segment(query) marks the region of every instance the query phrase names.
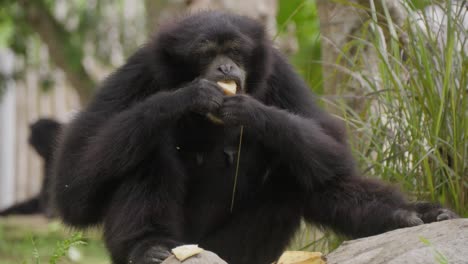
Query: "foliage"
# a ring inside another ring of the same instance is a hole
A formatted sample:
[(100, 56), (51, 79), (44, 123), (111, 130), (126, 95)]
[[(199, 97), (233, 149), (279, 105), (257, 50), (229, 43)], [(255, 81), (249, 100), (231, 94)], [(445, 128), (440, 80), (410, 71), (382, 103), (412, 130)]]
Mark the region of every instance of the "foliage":
[(73, 246), (83, 245), (87, 244), (82, 240), (82, 234), (80, 233), (73, 233), (71, 237), (60, 242), (58, 242), (56, 246), (53, 254), (49, 261), (50, 264), (56, 264), (58, 260), (66, 255), (69, 249)]
[[(342, 102), (335, 105), (341, 117), (347, 124), (354, 153), (358, 160), (358, 167), (368, 176), (381, 178), (399, 185), (411, 194), (411, 199), (428, 200), (441, 203), (454, 209), (461, 215), (468, 216), (468, 92), (468, 62), (466, 50), (460, 50), (457, 41), (464, 31), (459, 21), (449, 15), (447, 30), (438, 32), (429, 31), (427, 22), (418, 25), (411, 19), (404, 28), (397, 28), (388, 17), (375, 16), (362, 31), (362, 38), (352, 40), (346, 48), (358, 51), (353, 58), (347, 58), (353, 62), (350, 68), (354, 78), (361, 78), (371, 90), (365, 95), (363, 108), (357, 111)], [(342, 240), (329, 232), (303, 227), (290, 248), (326, 252), (335, 248)], [(369, 46), (375, 49), (378, 55), (378, 78), (360, 71), (363, 60), (360, 52), (365, 51)], [(412, 1), (409, 6), (421, 8), (435, 1)], [(385, 19), (393, 32), (381, 34), (387, 30), (378, 23), (377, 19)], [(401, 34), (408, 37), (406, 45), (400, 41)], [(429, 21), (424, 15), (420, 21)], [(323, 97), (325, 103), (334, 104)], [(446, 42), (440, 41), (441, 37), (447, 38)]]
[(427, 238), (423, 237), (419, 237), (420, 241), (425, 245), (431, 248), (434, 253), (434, 256), (436, 263), (443, 264), (448, 264), (449, 262), (446, 256), (434, 247), (433, 245)]
[[(5, 264), (22, 263), (26, 264), (35, 263), (47, 263), (51, 264), (62, 263), (88, 263), (93, 264), (104, 263), (108, 263), (107, 254), (102, 243), (95, 232), (88, 232), (84, 235), (79, 232), (71, 232), (65, 231), (65, 227), (57, 222), (47, 224), (43, 221), (39, 221), (35, 218), (29, 219), (11, 217), (13, 218), (0, 219), (0, 263)], [(81, 253), (81, 259), (72, 261), (69, 256), (70, 248)]]
[[(37, 0), (33, 1), (23, 0), (16, 1), (8, 0), (1, 0), (0, 17), (0, 48), (7, 48), (15, 53), (20, 63), (13, 75), (0, 79), (0, 87), (4, 87), (5, 81), (10, 80), (22, 79), (26, 71), (41, 71), (41, 84), (45, 91), (54, 86), (53, 77), (57, 67), (64, 72), (71, 85), (78, 93), (83, 104), (88, 100), (96, 86), (95, 82), (101, 79), (112, 69), (122, 64), (125, 57), (142, 43), (146, 35), (145, 17), (141, 15), (144, 2), (136, 2), (131, 4), (131, 8), (127, 8), (129, 1), (115, 1), (105, 0), (99, 1), (67, 0)], [(46, 63), (53, 62), (43, 71), (43, 64), (37, 65), (38, 57), (47, 58)], [(93, 68), (87, 68), (91, 64)]]
[(425, 7), (434, 3), (436, 1), (432, 0), (412, 0), (407, 2), (410, 2), (411, 6), (415, 8), (416, 9), (421, 9)]
[[(466, 50), (460, 49), (457, 42), (463, 28), (452, 16), (448, 16), (448, 25), (445, 31), (435, 32), (428, 30), (428, 24), (417, 25), (412, 19), (405, 28), (395, 28), (391, 37), (385, 37), (375, 17), (364, 31), (372, 35), (371, 42), (356, 40), (354, 45), (361, 46), (370, 44), (378, 54), (378, 78), (361, 73), (357, 73), (372, 90), (365, 98), (366, 106), (362, 112), (356, 112), (342, 104), (342, 114), (351, 131), (358, 131), (358, 136), (353, 142), (354, 149), (362, 167), (367, 168), (367, 173), (401, 185), (413, 194), (413, 198), (432, 200), (450, 206), (463, 215), (468, 214), (468, 98), (466, 91), (468, 84), (467, 57)], [(398, 37), (404, 32), (408, 37), (408, 44), (403, 46)], [(359, 53), (354, 61), (355, 65), (361, 64)], [(444, 43), (440, 38), (447, 38)]]
[(295, 0), (291, 1), (279, 1), (277, 20), (279, 34), (284, 33), (289, 24), (293, 24), (295, 28), (295, 34), (297, 38), (300, 50), (291, 57), (291, 61), (307, 82), (316, 93), (323, 93), (322, 80), (322, 69), (320, 63), (321, 55), (320, 32), (318, 16), (316, 4), (316, 0)]

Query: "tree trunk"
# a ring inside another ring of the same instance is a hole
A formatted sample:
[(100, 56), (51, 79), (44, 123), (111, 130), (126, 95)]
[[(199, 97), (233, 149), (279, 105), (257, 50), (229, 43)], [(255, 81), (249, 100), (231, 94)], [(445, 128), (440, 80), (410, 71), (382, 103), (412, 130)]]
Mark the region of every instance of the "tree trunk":
[(56, 20), (42, 1), (37, 0), (33, 1), (25, 0), (20, 0), (19, 3), (24, 10), (26, 21), (31, 28), (38, 33), (41, 39), (48, 46), (49, 55), (56, 66), (62, 69), (65, 73), (66, 77), (78, 94), (82, 105), (87, 102), (93, 93), (95, 86), (94, 82), (85, 70), (82, 64), (83, 52), (82, 48), (71, 41), (71, 34), (65, 30), (61, 24)]
[[(362, 104), (362, 100), (360, 96), (370, 91), (370, 85), (376, 87), (380, 86), (378, 82), (377, 54), (375, 48), (371, 45), (358, 46), (351, 44), (353, 40), (360, 39), (367, 39), (372, 38), (374, 33), (369, 31), (368, 22), (372, 19), (371, 10), (376, 10), (378, 23), (385, 31), (387, 28), (387, 21), (384, 14), (385, 10), (382, 3), (385, 4), (394, 25), (398, 27), (402, 25), (407, 16), (406, 9), (400, 4), (400, 0), (350, 0), (345, 3), (341, 1), (318, 0), (318, 10), (322, 39), (322, 57), (324, 73), (324, 92), (331, 95), (336, 95), (340, 94), (353, 109), (358, 110)], [(363, 41), (359, 41), (359, 45), (363, 45)], [(368, 77), (366, 81), (362, 76)]]

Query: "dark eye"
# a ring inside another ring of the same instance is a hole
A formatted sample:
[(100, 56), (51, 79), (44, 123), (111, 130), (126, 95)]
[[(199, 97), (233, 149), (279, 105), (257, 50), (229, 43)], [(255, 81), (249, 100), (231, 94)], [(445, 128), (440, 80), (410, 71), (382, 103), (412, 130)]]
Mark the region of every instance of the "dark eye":
[(232, 49), (234, 50), (231, 50), (231, 53), (234, 55), (240, 55), (241, 54), (240, 50), (236, 49)]
[(229, 55), (236, 57), (240, 57), (242, 53), (241, 52), (239, 49), (230, 49), (228, 52)]
[(203, 52), (203, 56), (209, 57), (210, 58), (215, 57), (217, 53), (216, 52), (215, 50), (210, 49), (208, 50), (207, 50)]
[(199, 45), (205, 45), (209, 44), (210, 41), (206, 39), (202, 39), (202, 41), (201, 39), (199, 43), (201, 44)]
[(197, 46), (202, 49), (210, 49), (214, 46), (214, 42), (208, 39), (201, 39), (195, 42), (196, 44), (197, 42)]
[(202, 40), (198, 40), (195, 45), (196, 47), (196, 53), (208, 55), (209, 54), (216, 50), (214, 49), (216, 48), (213, 42), (207, 39), (200, 39)]

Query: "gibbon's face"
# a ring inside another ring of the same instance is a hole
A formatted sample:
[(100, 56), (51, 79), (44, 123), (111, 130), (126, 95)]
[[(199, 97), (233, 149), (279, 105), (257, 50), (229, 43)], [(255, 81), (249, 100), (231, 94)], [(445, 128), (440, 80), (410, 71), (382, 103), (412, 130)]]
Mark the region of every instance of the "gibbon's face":
[(189, 17), (174, 24), (167, 27), (161, 34), (160, 40), (163, 44), (166, 60), (170, 60), (173, 67), (178, 67), (189, 73), (190, 78), (203, 78), (215, 81), (228, 81), (235, 82), (237, 89), (236, 93), (246, 92), (246, 83), (249, 77), (254, 77), (255, 74), (254, 69), (262, 68), (263, 60), (258, 63), (254, 63), (258, 56), (259, 50), (264, 43), (263, 39), (264, 35), (263, 28), (256, 22), (250, 19), (246, 18), (242, 20), (238, 17), (223, 13), (213, 12), (202, 12), (197, 15)]

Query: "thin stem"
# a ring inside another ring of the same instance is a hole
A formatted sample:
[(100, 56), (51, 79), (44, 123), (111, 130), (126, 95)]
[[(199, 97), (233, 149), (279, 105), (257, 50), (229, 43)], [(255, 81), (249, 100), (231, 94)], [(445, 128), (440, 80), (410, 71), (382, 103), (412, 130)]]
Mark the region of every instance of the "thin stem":
[(238, 152), (237, 155), (236, 168), (233, 187), (231, 205), (230, 212), (232, 213), (234, 205), (235, 194), (236, 192), (238, 175), (240, 162), (240, 157), (241, 153), (242, 143), (243, 136), (244, 126), (241, 126), (239, 140)]

